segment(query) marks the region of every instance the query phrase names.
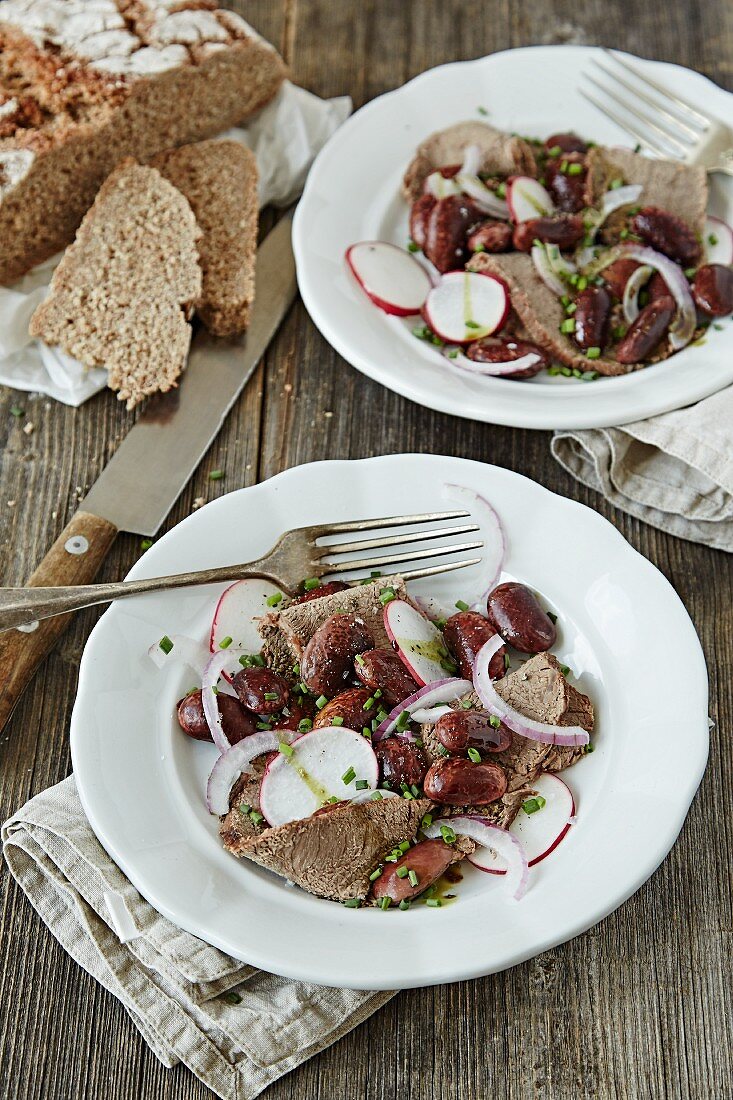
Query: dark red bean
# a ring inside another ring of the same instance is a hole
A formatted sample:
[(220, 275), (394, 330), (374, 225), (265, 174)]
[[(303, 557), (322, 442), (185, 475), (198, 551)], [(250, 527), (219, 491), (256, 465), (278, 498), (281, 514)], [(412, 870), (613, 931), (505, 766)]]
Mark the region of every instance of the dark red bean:
[(359, 680), (372, 692), (380, 689), (384, 704), (391, 709), (418, 690), (417, 684), (396, 652), (385, 649), (374, 649), (363, 652), (355, 659), (354, 670)]
[(654, 271), (648, 282), (646, 284), (643, 289), (647, 294), (649, 303), (663, 297), (671, 297), (670, 292), (666, 282), (659, 271)]
[(428, 767), (425, 757), (420, 748), (412, 743), (393, 737), (387, 737), (373, 745), (380, 767), (380, 782), (386, 782), (394, 790), (399, 790), (403, 782), (408, 787), (421, 786)]
[(567, 249), (574, 248), (585, 234), (585, 230), (582, 218), (576, 215), (564, 215), (557, 217), (539, 217), (522, 222), (516, 225), (513, 234), (514, 247), (519, 251), (530, 252), (535, 240), (557, 244), (560, 249)]
[(496, 587), (490, 594), (487, 602), (488, 618), (493, 627), (502, 638), (521, 652), (533, 654), (549, 650), (556, 640), (556, 627), (542, 607), (534, 593), (523, 584), (516, 582), (506, 582)]
[[(387, 897), (391, 898), (393, 904), (411, 900), (437, 881), (455, 859), (455, 852), (441, 839), (424, 840), (412, 847), (394, 863), (386, 863), (382, 873), (372, 886), (373, 897), (377, 900)], [(413, 887), (409, 874), (402, 877), (397, 873), (403, 866), (413, 871), (418, 881)]]
[(584, 350), (593, 347), (603, 349), (607, 343), (611, 308), (611, 296), (605, 288), (597, 285), (587, 287), (577, 295), (576, 301), (574, 341)]
[(289, 729), (295, 731), (299, 729), (300, 722), (305, 719), (313, 719), (316, 710), (315, 706), (315, 702), (311, 696), (297, 696), (288, 703), (283, 714), (277, 721), (277, 728)]
[(296, 597), (292, 601), (293, 604), (298, 604), (310, 601), (337, 593), (348, 589), (349, 585), (341, 581), (335, 581), (322, 584), (315, 588), (311, 589)]
[(566, 157), (549, 159), (545, 169), (545, 179), (547, 189), (553, 198), (558, 209), (567, 213), (576, 213), (585, 207), (585, 191), (587, 172), (582, 154), (572, 154)]
[(516, 380), (520, 380), (530, 378), (549, 365), (549, 356), (542, 348), (527, 342), (510, 339), (499, 339), (491, 337), (472, 342), (468, 347), (466, 355), (475, 362), (495, 363), (510, 362), (531, 353), (539, 355), (539, 359), (534, 365), (502, 376)]
[[(445, 749), (455, 755), (465, 755), (468, 748), (472, 747), (486, 753), (501, 752), (510, 746), (512, 738), (511, 731), (501, 724), (497, 727), (492, 726), (488, 715), (476, 711), (456, 710), (441, 717), (436, 723), (433, 732)], [(483, 733), (488, 734), (493, 740), (487, 740)]]
[(508, 223), (492, 219), (488, 219), (471, 232), (467, 242), (469, 251), (473, 253), (483, 251), (491, 253), (499, 253), (507, 251), (512, 246), (512, 229)]
[(290, 695), (290, 686), (282, 676), (267, 668), (252, 667), (243, 669), (233, 677), (232, 683), (243, 706), (248, 710), (256, 714), (267, 715), (275, 714), (287, 705)]
[(692, 290), (696, 304), (702, 311), (713, 317), (724, 316), (733, 311), (733, 269), (719, 264), (708, 264), (700, 268), (695, 277)]
[(464, 806), (465, 805), (480, 806), (486, 805), (505, 794), (508, 779), (502, 768), (494, 763), (474, 763), (468, 759), (456, 757), (437, 761), (431, 765), (424, 780), (424, 791), (426, 796), (441, 804)]
[[(446, 622), (443, 633), (446, 644), (451, 653), (458, 662), (461, 675), (464, 679), (473, 681), (473, 665), (479, 651), (486, 642), (496, 635), (495, 629), (483, 615), (474, 611), (462, 611), (451, 616)], [(505, 650), (503, 646), (493, 657), (489, 666), (491, 678), (498, 679), (504, 675), (505, 667)]]
[(470, 232), (483, 218), (471, 200), (461, 195), (454, 195), (437, 201), (427, 217), (425, 240), (423, 250), (425, 255), (441, 273), (462, 268), (468, 257), (467, 238)]
[(641, 265), (634, 260), (621, 258), (604, 268), (601, 274), (608, 288), (615, 297), (622, 301), (627, 281), (631, 276)]
[(410, 213), (410, 238), (420, 249), (424, 249), (427, 233), (427, 218), (438, 200), (430, 193), (424, 193), (412, 205)]
[(358, 688), (354, 687), (339, 693), (318, 712), (313, 722), (314, 728), (327, 727), (333, 725), (334, 718), (342, 720), (336, 724), (361, 732), (365, 726), (369, 726), (376, 711), (376, 707), (365, 710), (364, 705), (371, 696), (371, 692), (366, 688)]
[(316, 696), (324, 695), (328, 698), (332, 698), (345, 688), (353, 675), (353, 662), (358, 653), (374, 648), (374, 639), (362, 619), (354, 614), (337, 614), (330, 617), (318, 628), (305, 647), (300, 663), (300, 675), (307, 688)]
[(649, 303), (640, 313), (616, 348), (616, 357), (620, 363), (635, 364), (643, 361), (651, 356), (665, 335), (676, 312), (675, 302), (671, 297), (665, 297)]
[(585, 153), (589, 150), (587, 144), (579, 137), (571, 132), (552, 134), (544, 143), (544, 148), (548, 151), (553, 150), (559, 147), (562, 152), (567, 153)]
[[(221, 693), (216, 697), (223, 730), (231, 745), (235, 744), (256, 731), (256, 720), (246, 711), (238, 700), (231, 696)], [(182, 730), (190, 737), (204, 741), (213, 741), (204, 713), (201, 690), (197, 689), (187, 694), (177, 705), (177, 718)]]
[(633, 232), (652, 248), (681, 263), (685, 267), (696, 266), (702, 254), (702, 248), (693, 231), (680, 219), (666, 211), (652, 206), (648, 206), (641, 209), (634, 217), (632, 223)]

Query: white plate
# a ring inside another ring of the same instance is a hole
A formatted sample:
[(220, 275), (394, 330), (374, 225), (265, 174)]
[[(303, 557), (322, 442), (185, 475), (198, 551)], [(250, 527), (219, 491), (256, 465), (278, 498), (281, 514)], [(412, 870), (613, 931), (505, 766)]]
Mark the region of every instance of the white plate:
[[(453, 981), (501, 970), (579, 933), (613, 910), (648, 878), (673, 844), (703, 772), (708, 748), (706, 669), (689, 616), (666, 579), (597, 514), (505, 469), (438, 455), (398, 455), (356, 462), (326, 462), (296, 467), (260, 485), (224, 496), (187, 518), (151, 548), (129, 573), (133, 578), (219, 565), (261, 555), (286, 528), (313, 522), (447, 508), (440, 488), (446, 481), (469, 485), (491, 499), (505, 522), (509, 546), (506, 572), (535, 586), (559, 615), (558, 653), (593, 700), (599, 720), (594, 751), (566, 774), (577, 803), (578, 822), (552, 856), (531, 870), (530, 888), (521, 904), (505, 900), (500, 879), (467, 867), (457, 901), (438, 910), (418, 905), (408, 912), (352, 909), (310, 896), (253, 864), (225, 853), (204, 803), (204, 782), (216, 756), (212, 746), (183, 737), (174, 719), (175, 703), (195, 679), (184, 668), (156, 669), (145, 651), (166, 632), (205, 637), (221, 585), (140, 597), (112, 606), (94, 629), (83, 656), (71, 731), (73, 763), (82, 802), (98, 838), (141, 893), (174, 923), (236, 957), (271, 971), (324, 984), (384, 989)], [(440, 595), (449, 605), (459, 598), (471, 599), (480, 578), (465, 571), (438, 583), (421, 582), (413, 591)]]
[[(315, 160), (295, 216), (293, 238), (301, 296), (315, 324), (340, 355), (365, 374), (402, 395), (439, 411), (493, 423), (534, 428), (581, 428), (617, 425), (681, 407), (712, 393), (733, 381), (733, 327), (726, 318), (724, 331), (709, 330), (705, 346), (686, 349), (672, 359), (626, 376), (585, 383), (540, 374), (531, 383), (472, 376), (449, 364), (430, 346), (412, 336), (412, 323), (387, 316), (367, 299), (344, 264), (344, 250), (353, 242), (379, 238), (405, 247), (408, 237), (408, 209), (399, 192), (401, 179), (418, 143), (430, 133), (467, 118), (482, 119), (478, 107), (488, 110), (486, 121), (499, 128), (542, 138), (569, 128), (600, 143), (629, 146), (629, 137), (578, 94), (578, 76), (601, 51), (591, 47), (543, 46), (504, 51), (475, 61), (448, 64), (424, 73), (401, 88), (370, 102), (340, 128)], [(684, 99), (733, 126), (733, 96), (699, 74), (675, 65), (633, 59), (634, 64)], [(733, 178), (711, 176), (710, 212), (733, 224)]]

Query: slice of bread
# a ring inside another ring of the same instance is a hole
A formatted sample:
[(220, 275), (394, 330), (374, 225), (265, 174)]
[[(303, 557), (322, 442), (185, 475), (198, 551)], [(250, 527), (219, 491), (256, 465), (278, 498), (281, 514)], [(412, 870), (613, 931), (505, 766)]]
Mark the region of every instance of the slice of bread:
[(191, 326), (187, 321), (201, 293), (202, 279), (196, 247), (201, 233), (186, 198), (156, 170), (129, 159), (122, 162), (105, 181), (53, 277), (49, 297), (33, 312), (29, 332), (52, 346), (58, 346), (88, 367), (100, 366), (108, 369), (108, 384), (131, 409), (147, 395), (172, 388), (185, 366), (191, 338)]
[(184, 194), (190, 204), (202, 233), (198, 248), (203, 277), (203, 289), (197, 312), (209, 331), (220, 336), (233, 336), (247, 329), (250, 308), (254, 295), (254, 269), (256, 252), (258, 220), (257, 169), (254, 155), (239, 142), (209, 140), (168, 151), (156, 157), (153, 163), (166, 178)]

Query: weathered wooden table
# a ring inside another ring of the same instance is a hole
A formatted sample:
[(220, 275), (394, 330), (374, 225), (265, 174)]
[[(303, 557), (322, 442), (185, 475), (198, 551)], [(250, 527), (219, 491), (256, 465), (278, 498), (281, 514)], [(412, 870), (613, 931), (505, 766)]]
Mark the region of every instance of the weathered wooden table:
[[(427, 411), (380, 388), (351, 369), (325, 344), (298, 303), (168, 522), (170, 527), (190, 512), (194, 501), (259, 481), (299, 462), (409, 451), (443, 452), (502, 464), (601, 511), (665, 573), (680, 594), (698, 627), (710, 666), (714, 728), (709, 768), (676, 847), (648, 884), (601, 925), (566, 945), (505, 973), (483, 980), (402, 994), (354, 1033), (271, 1088), (271, 1100), (415, 1097), (445, 1100), (619, 1098), (721, 1098), (733, 1096), (731, 859), (733, 855), (733, 759), (728, 738), (733, 718), (733, 575), (727, 555), (673, 539), (615, 512), (560, 470), (549, 456), (547, 434), (476, 424)], [(620, 0), (537, 0), (532, 4), (493, 0), (255, 0), (235, 5), (289, 57), (297, 81), (323, 95), (350, 93), (358, 105), (437, 64), (527, 44), (559, 42), (601, 43), (690, 65), (733, 89), (733, 10), (727, 0), (678, 0), (673, 4), (628, 5)], [(2, 1100), (199, 1099), (211, 1094), (184, 1068), (166, 1072), (157, 1062), (118, 1003), (77, 967), (53, 940), (3, 868), (0, 928), (0, 1096)], [(108, 391), (76, 410), (3, 390), (0, 394), (0, 540), (4, 583), (20, 583), (52, 542), (133, 421)], [(0, 814), (4, 818), (27, 798), (69, 774), (68, 728), (80, 653), (99, 612), (81, 613), (45, 664), (0, 739)], [(121, 535), (100, 579), (122, 577), (141, 552), (139, 539)], [(208, 481), (211, 468), (226, 470), (225, 481)], [(9, 415), (14, 404), (24, 406), (24, 419)]]

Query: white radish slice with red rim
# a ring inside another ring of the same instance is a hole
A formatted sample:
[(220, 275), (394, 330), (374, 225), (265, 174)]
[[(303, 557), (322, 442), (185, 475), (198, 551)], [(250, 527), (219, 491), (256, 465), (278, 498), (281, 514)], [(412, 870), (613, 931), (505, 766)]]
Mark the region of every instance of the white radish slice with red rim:
[(207, 784), (207, 805), (210, 812), (217, 815), (226, 814), (229, 810), (229, 800), (232, 788), (241, 774), (252, 771), (251, 765), (253, 760), (264, 754), (278, 749), (279, 744), (289, 743), (297, 736), (295, 732), (285, 729), (280, 730), (260, 731), (248, 736), (222, 753), (214, 765)]
[(212, 653), (219, 651), (221, 643), (231, 639), (228, 647), (244, 653), (258, 653), (263, 645), (257, 628), (260, 619), (274, 608), (267, 601), (282, 596), (282, 591), (269, 581), (258, 578), (247, 578), (233, 583), (220, 596), (214, 614), (210, 633), (209, 646)]
[(280, 752), (268, 765), (260, 787), (260, 808), (269, 824), (274, 827), (298, 819), (308, 817), (331, 801), (351, 800), (360, 789), (376, 790), (379, 774), (378, 761), (369, 741), (360, 733), (345, 727), (320, 727), (302, 736), (289, 745), (291, 752)]
[(456, 271), (445, 274), (427, 296), (423, 312), (428, 324), (439, 337), (448, 343), (465, 344), (493, 334), (501, 328), (508, 315), (510, 304), (509, 294), (503, 281), (491, 275), (465, 271)]
[(444, 681), (455, 669), (454, 663), (447, 649), (442, 635), (435, 625), (411, 604), (404, 600), (394, 599), (387, 604), (384, 610), (385, 629), (400, 658), (417, 683), (422, 686), (438, 681)]
[[(525, 800), (528, 804), (534, 800), (544, 800), (544, 805), (530, 813), (521, 808), (508, 830), (523, 846), (530, 867), (537, 864), (552, 852), (567, 834), (575, 815), (575, 806), (573, 796), (569, 788), (558, 776), (546, 772), (532, 782), (532, 788), (536, 793)], [(505, 874), (507, 867), (506, 860), (496, 851), (485, 848), (478, 848), (467, 857), (473, 865), (486, 872), (496, 874)]]
[(377, 241), (355, 243), (346, 252), (347, 262), (358, 283), (374, 304), (388, 314), (400, 316), (411, 316), (419, 314), (432, 285), (427, 271), (406, 251), (390, 243)]
[(442, 827), (446, 827), (459, 835), (467, 836), (479, 845), (479, 849), (495, 852), (504, 858), (508, 871), (505, 882), (508, 895), (518, 902), (525, 893), (528, 881), (528, 861), (522, 845), (510, 831), (500, 828), (485, 818), (472, 815), (457, 815), (457, 816), (438, 819), (422, 830), (427, 837), (436, 839), (443, 836)]
[(537, 179), (525, 176), (516, 176), (511, 179), (507, 186), (507, 201), (512, 220), (517, 223), (540, 217), (552, 216), (556, 211), (554, 203), (549, 193)]
[(705, 263), (728, 265), (733, 264), (733, 231), (727, 223), (713, 215), (707, 215), (703, 239), (705, 258)]
[(442, 497), (462, 502), (471, 512), (472, 518), (480, 524), (482, 537), (484, 542), (482, 561), (483, 577), (479, 594), (471, 605), (471, 609), (486, 615), (486, 600), (490, 591), (495, 587), (500, 577), (507, 551), (506, 535), (498, 514), (486, 498), (468, 486), (446, 483), (443, 488)]

